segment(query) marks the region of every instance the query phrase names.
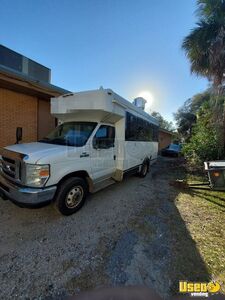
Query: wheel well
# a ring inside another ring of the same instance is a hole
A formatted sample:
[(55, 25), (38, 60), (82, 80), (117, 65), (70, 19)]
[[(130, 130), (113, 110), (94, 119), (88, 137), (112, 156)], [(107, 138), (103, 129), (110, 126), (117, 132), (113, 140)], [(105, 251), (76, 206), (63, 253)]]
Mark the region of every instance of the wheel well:
[(61, 179), (58, 183), (58, 185), (60, 184), (67, 179), (73, 177), (79, 177), (84, 179), (87, 184), (89, 192), (91, 192), (93, 188), (93, 184), (92, 180), (87, 172), (88, 171), (81, 170), (80, 171), (76, 171), (68, 174)]

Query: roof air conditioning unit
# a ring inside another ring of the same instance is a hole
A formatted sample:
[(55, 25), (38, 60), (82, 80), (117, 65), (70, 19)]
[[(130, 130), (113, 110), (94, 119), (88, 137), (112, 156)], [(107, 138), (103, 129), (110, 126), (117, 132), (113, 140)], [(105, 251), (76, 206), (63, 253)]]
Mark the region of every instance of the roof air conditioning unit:
[(143, 110), (145, 110), (145, 105), (147, 102), (144, 98), (140, 97), (138, 97), (134, 99), (133, 104), (138, 107), (142, 109)]

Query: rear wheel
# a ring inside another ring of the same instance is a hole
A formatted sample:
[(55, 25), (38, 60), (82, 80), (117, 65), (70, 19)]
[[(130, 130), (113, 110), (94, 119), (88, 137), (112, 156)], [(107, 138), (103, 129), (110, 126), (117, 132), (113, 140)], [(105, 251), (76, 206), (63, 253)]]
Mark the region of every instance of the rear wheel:
[(142, 165), (141, 168), (140, 172), (138, 173), (139, 177), (143, 178), (147, 175), (149, 167), (149, 162), (146, 160), (145, 160)]
[(77, 177), (71, 177), (62, 182), (59, 187), (55, 198), (55, 203), (54, 203), (56, 208), (61, 214), (66, 215), (70, 215), (78, 211), (83, 205), (84, 204), (87, 193), (88, 190), (87, 185), (84, 179)]

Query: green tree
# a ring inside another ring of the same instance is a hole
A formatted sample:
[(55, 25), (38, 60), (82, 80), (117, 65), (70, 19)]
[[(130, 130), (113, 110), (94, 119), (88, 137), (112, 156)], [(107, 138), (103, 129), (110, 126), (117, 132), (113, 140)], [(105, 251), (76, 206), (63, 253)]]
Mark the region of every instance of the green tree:
[(175, 129), (173, 123), (168, 121), (162, 117), (162, 115), (158, 112), (154, 111), (150, 114), (158, 120), (159, 124), (160, 127), (169, 131), (174, 131)]
[(176, 122), (178, 133), (180, 134), (181, 138), (187, 142), (190, 138), (192, 134), (192, 129), (195, 124), (196, 124), (198, 111), (203, 104), (209, 101), (210, 97), (210, 96), (209, 92), (203, 92), (205, 93), (200, 93), (185, 101), (182, 107), (181, 106), (175, 114), (174, 113), (174, 118)]
[(225, 0), (198, 0), (198, 11), (199, 21), (196, 28), (192, 29), (191, 33), (184, 39), (182, 46), (191, 64), (191, 71), (201, 76), (207, 77), (214, 85), (220, 93), (221, 91), (221, 87), (225, 80)]
[[(220, 141), (221, 140), (220, 129), (219, 131), (216, 125), (215, 127), (214, 116), (212, 113), (212, 101), (209, 100), (202, 105), (198, 112), (196, 125), (193, 126), (192, 135), (190, 138), (189, 142), (184, 145), (183, 150), (184, 153), (190, 162), (202, 164), (204, 161), (211, 160), (221, 159), (223, 156), (223, 148)], [(224, 97), (220, 99), (222, 106), (224, 103)]]

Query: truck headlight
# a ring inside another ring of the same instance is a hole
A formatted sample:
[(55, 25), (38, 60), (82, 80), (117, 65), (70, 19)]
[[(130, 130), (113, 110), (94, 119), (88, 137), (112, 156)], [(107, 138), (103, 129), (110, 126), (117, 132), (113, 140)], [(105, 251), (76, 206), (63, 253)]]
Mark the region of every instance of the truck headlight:
[(43, 187), (46, 183), (50, 176), (50, 166), (48, 165), (42, 165), (30, 164), (26, 164), (26, 168), (25, 183), (27, 186), (39, 187)]

